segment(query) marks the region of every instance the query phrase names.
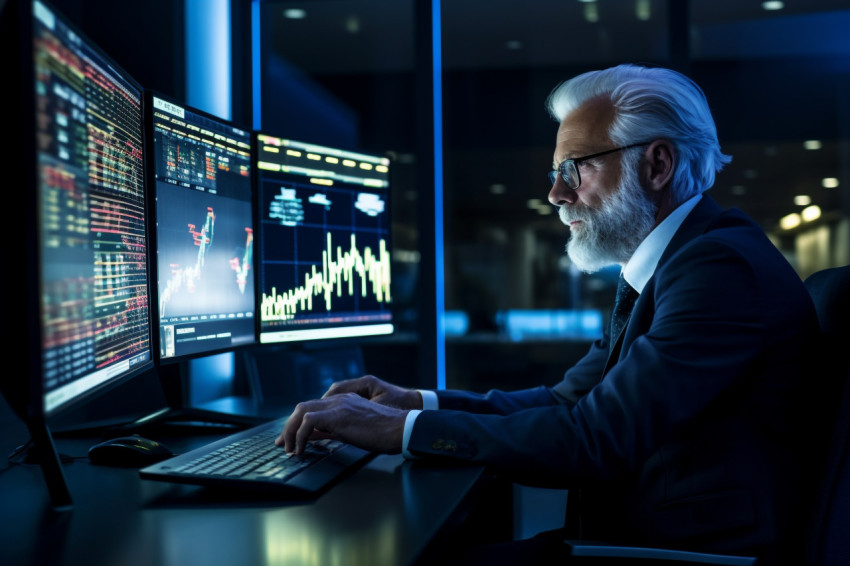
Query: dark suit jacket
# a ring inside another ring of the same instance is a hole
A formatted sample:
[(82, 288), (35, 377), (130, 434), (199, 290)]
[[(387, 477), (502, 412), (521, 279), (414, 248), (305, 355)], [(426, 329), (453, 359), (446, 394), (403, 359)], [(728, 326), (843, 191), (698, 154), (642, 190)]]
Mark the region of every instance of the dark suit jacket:
[(437, 391), (441, 410), (421, 412), (415, 423), (407, 450), (420, 457), (443, 457), (487, 464), (520, 484), (570, 489), (570, 515), (577, 516), (573, 536), (726, 552), (760, 552), (768, 562), (776, 559), (778, 544), (805, 517), (813, 455), (820, 449), (812, 418), (819, 376), (806, 371), (807, 358), (813, 355), (818, 329), (814, 306), (799, 276), (757, 225), (737, 209), (723, 210), (706, 194), (674, 235), (637, 302), (619, 344), (609, 358), (607, 338), (597, 341), (557, 386), (482, 393)]

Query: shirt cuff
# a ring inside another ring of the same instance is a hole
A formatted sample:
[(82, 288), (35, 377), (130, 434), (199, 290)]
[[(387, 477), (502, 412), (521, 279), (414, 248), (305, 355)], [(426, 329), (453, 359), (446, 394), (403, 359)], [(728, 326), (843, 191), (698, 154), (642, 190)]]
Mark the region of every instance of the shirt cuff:
[[(420, 410), (410, 410), (406, 416), (403, 434), (402, 453), (404, 458), (409, 459), (414, 459), (417, 457), (408, 451), (408, 445), (414, 422), (416, 418), (422, 411)], [(424, 401), (424, 395), (423, 397), (423, 403)]]
[(435, 410), (439, 408), (439, 404), (437, 395), (434, 391), (430, 390), (418, 390), (422, 398), (423, 406), (423, 410)]

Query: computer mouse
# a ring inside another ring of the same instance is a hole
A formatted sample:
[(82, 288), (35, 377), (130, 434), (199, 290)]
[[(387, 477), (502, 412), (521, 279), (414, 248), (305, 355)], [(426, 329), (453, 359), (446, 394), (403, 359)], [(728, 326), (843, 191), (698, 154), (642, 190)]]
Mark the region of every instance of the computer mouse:
[(175, 455), (173, 451), (162, 443), (137, 435), (112, 438), (94, 445), (88, 451), (89, 460), (94, 464), (123, 467), (142, 467), (153, 464)]

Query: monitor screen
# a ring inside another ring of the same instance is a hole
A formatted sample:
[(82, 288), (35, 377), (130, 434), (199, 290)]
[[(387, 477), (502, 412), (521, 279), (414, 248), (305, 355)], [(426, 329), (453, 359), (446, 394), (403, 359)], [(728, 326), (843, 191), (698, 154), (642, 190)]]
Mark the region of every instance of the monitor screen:
[(255, 343), (254, 228), (252, 166), (252, 133), (229, 122), (157, 93), (148, 92), (148, 110), (150, 179), (155, 203), (155, 231), (154, 235), (156, 287), (155, 311), (160, 361), (175, 361)]
[(260, 343), (272, 343), (389, 334), (393, 332), (391, 277), (390, 162), (389, 158), (322, 146), (256, 133), (259, 216), (258, 266)]
[(30, 261), (34, 259), (33, 318), (37, 322), (32, 346), (36, 348), (30, 379), (39, 381), (29, 389), (39, 397), (41, 414), (48, 416), (80, 399), (153, 366), (149, 305), (147, 215), (144, 164), (143, 90), (126, 72), (44, 1), (21, 3), (31, 30), (31, 50), (24, 52), (33, 69), (25, 77), (24, 109), (32, 108), (32, 115), (24, 118), (34, 133), (33, 147), (24, 151), (25, 167), (32, 168), (32, 175), (25, 173), (25, 189), (34, 195), (24, 214), (31, 215), (35, 232)]

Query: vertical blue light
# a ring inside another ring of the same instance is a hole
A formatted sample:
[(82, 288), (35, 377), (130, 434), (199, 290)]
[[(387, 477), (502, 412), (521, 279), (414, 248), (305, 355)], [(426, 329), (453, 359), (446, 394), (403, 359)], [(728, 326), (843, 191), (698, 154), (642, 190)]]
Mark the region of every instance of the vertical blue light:
[[(230, 0), (185, 0), (185, 34), (186, 100), (187, 104), (228, 120), (232, 119), (231, 72), (231, 37)], [(211, 381), (202, 379), (204, 372), (198, 371), (205, 362), (201, 359), (190, 360), (190, 375), (198, 374), (198, 379), (192, 379), (191, 390), (205, 391), (214, 385)], [(230, 369), (229, 380), (233, 380), (233, 363), (236, 357), (232, 351), (215, 358), (213, 362)]]
[(443, 226), (443, 167), (442, 92), (441, 37), (441, 0), (432, 0), (432, 51), (434, 150), (434, 214), (435, 256), (437, 336), (436, 345), (437, 389), (446, 389), (444, 310), (445, 306), (444, 295), (444, 249)]
[(186, 102), (190, 105), (226, 119), (232, 119), (231, 94), (231, 41), (230, 0), (185, 0), (186, 82)]
[(260, 4), (260, 0), (252, 0), (251, 11), (252, 22), (251, 29), (252, 53), (252, 88), (253, 98), (252, 102), (253, 114), (253, 130), (262, 131), (262, 101), (261, 88), (262, 84), (261, 77), (261, 51)]

